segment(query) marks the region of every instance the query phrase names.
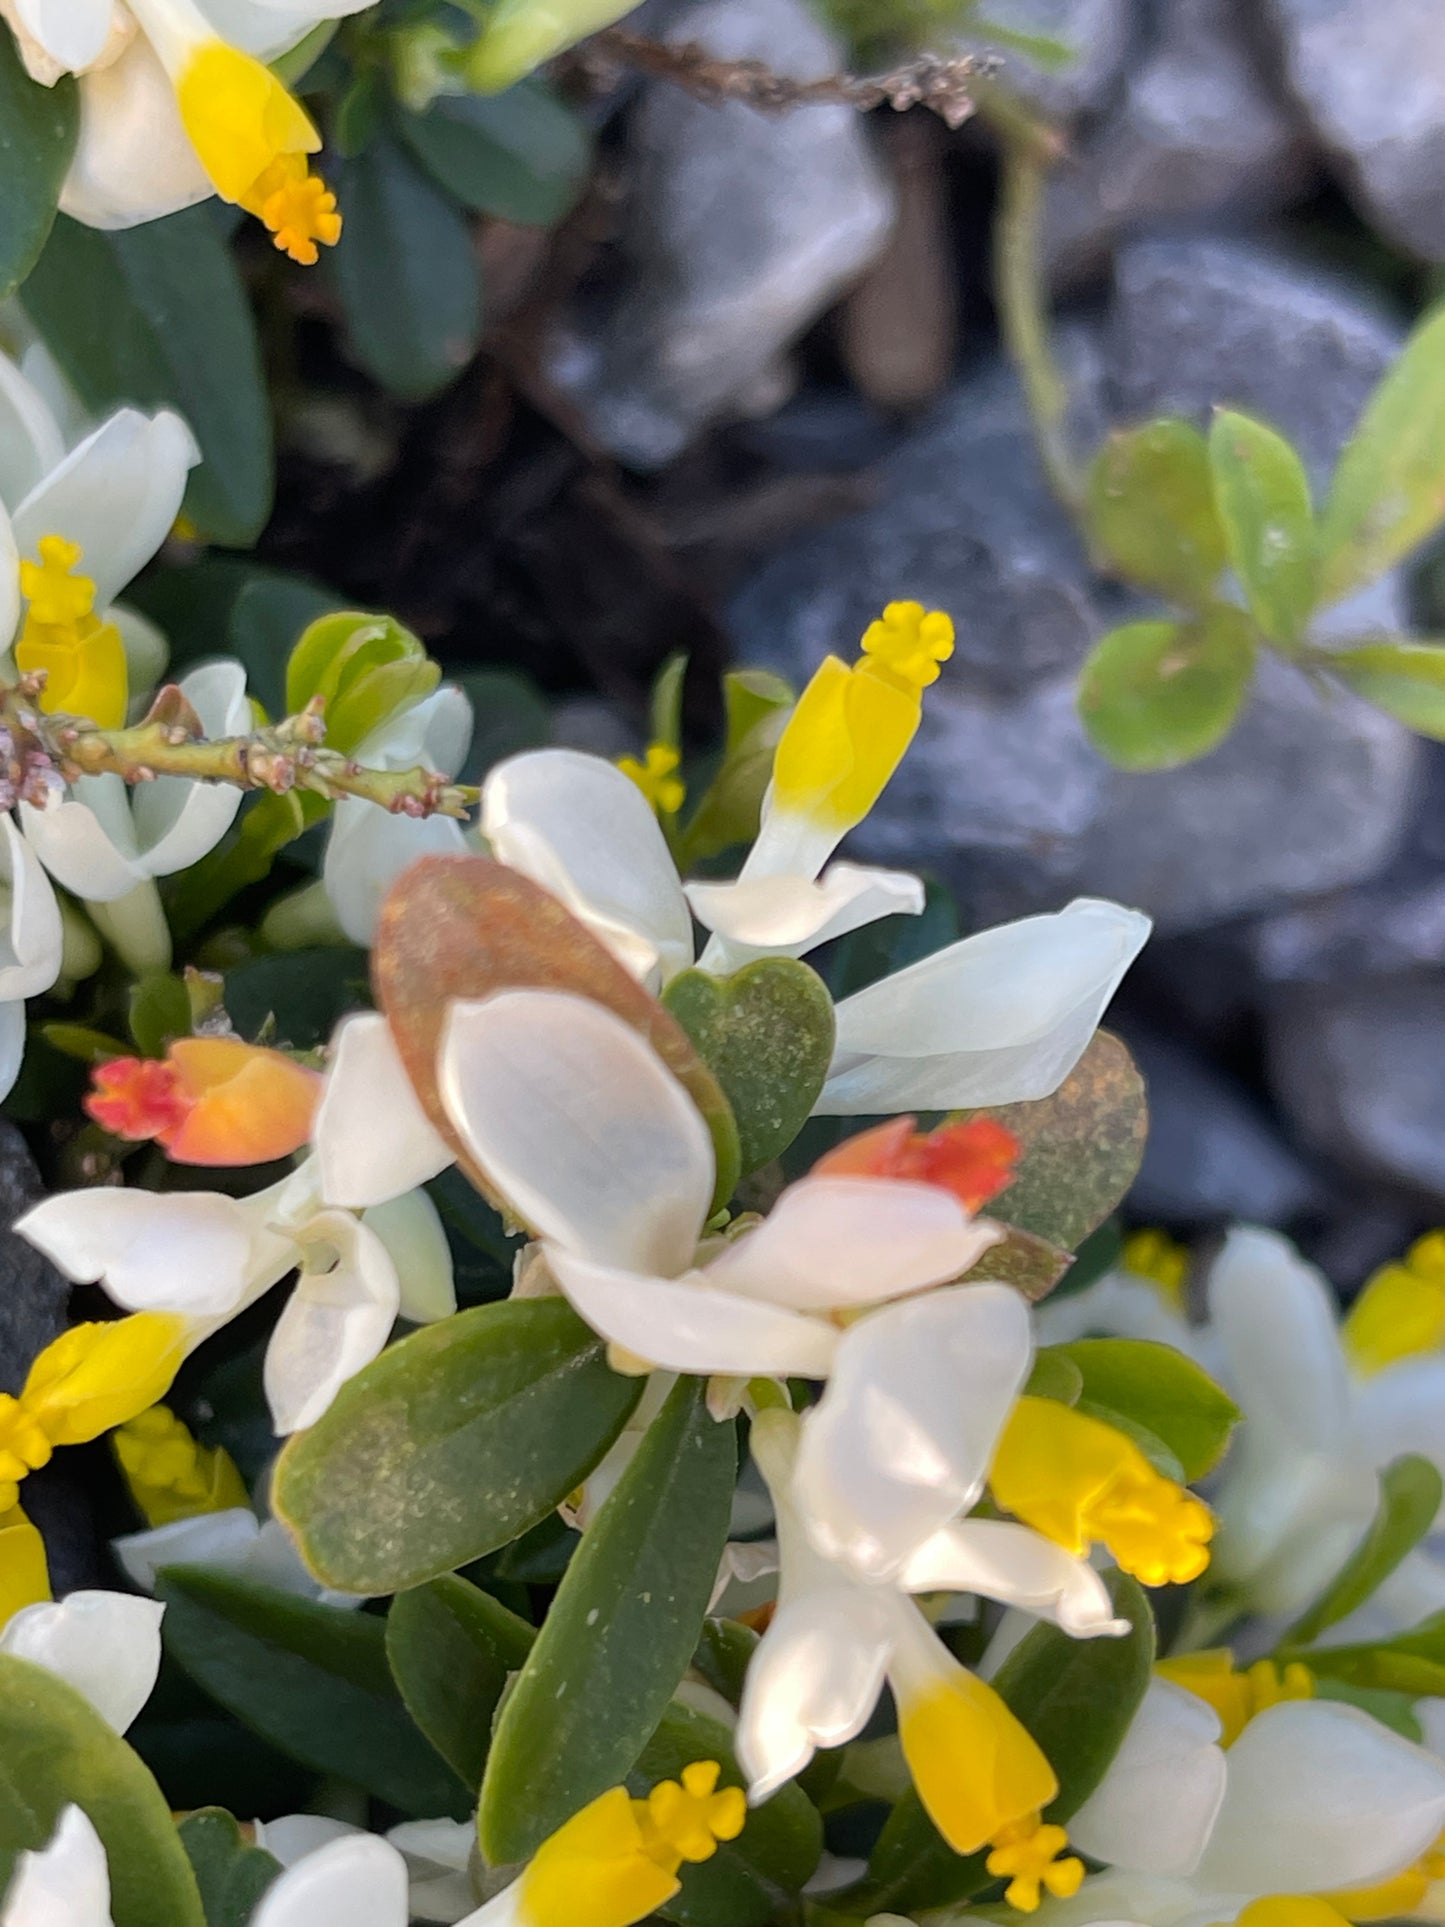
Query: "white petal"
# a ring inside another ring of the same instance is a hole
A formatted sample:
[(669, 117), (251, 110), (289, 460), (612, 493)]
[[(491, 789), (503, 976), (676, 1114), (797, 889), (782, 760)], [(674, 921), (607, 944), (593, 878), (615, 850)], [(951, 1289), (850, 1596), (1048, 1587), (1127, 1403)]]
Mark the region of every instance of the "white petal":
[(238, 1568), (247, 1577), (278, 1590), (324, 1604), (351, 1609), (364, 1604), (367, 1596), (341, 1592), (321, 1585), (305, 1565), (296, 1542), (282, 1521), (272, 1517), (262, 1523)]
[[(64, 454), (64, 443), (57, 421), (36, 387), (8, 357), (0, 353), (0, 508), (12, 510), (46, 472), (59, 464)], [(103, 0), (108, 9), (111, 0)]]
[(838, 1033), (833, 1069), (818, 1105), (818, 1114), (836, 1115), (988, 1105), (1036, 1100), (1057, 1090), (1086, 1048), (1119, 982), (1149, 934), (1148, 918), (1102, 900), (1078, 899), (1057, 915), (1028, 918), (967, 938), (843, 1000), (837, 1007)]
[(1213, 1565), (1216, 1576), (1247, 1591), (1252, 1611), (1293, 1614), (1319, 1593), (1350, 1555), (1378, 1510), (1379, 1482), (1371, 1462), (1360, 1451), (1310, 1452), (1293, 1444), (1288, 1434), (1247, 1419), (1232, 1449), (1214, 1502), (1219, 1522)]
[(1419, 1453), (1445, 1472), (1445, 1356), (1409, 1357), (1355, 1385), (1355, 1416), (1362, 1441), (1375, 1465), (1381, 1468), (1403, 1453)]
[(420, 762), (451, 777), (465, 760), (474, 728), (473, 706), (463, 691), (455, 685), (445, 685), (420, 702), (388, 718), (357, 745), (356, 758), (365, 765), (399, 772)]
[(271, 1283), (295, 1262), (292, 1246), (260, 1229), (241, 1202), (214, 1193), (154, 1193), (140, 1190), (97, 1188), (53, 1195), (28, 1210), (14, 1228), (76, 1283), (100, 1282), (115, 1301), (130, 1310), (176, 1311), (199, 1316), (222, 1316), (236, 1309), (252, 1287), (256, 1272), (274, 1272)]
[(185, 422), (168, 410), (150, 417), (131, 407), (115, 412), (37, 484), (13, 512), (15, 537), (22, 555), (35, 556), (41, 537), (55, 533), (81, 546), (80, 572), (95, 583), (97, 609), (104, 610), (160, 548), (179, 511), (189, 469), (199, 460), (199, 450)]
[(0, 1649), (44, 1667), (78, 1690), (117, 1731), (123, 1734), (142, 1710), (155, 1684), (161, 1660), (160, 1624), (164, 1606), (123, 1592), (75, 1591), (61, 1601), (39, 1603), (20, 1609), (0, 1633)]
[(384, 1204), (366, 1209), (361, 1222), (385, 1245), (400, 1282), (400, 1315), (413, 1323), (433, 1322), (452, 1314), (457, 1308), (451, 1252), (438, 1210), (426, 1192), (416, 1189)]
[(1011, 1521), (969, 1519), (945, 1526), (920, 1545), (903, 1564), (897, 1583), (910, 1592), (952, 1591), (973, 1593), (1052, 1621), (1074, 1637), (1121, 1635), (1129, 1631), (1129, 1622), (1115, 1617), (1109, 1594), (1097, 1571), (1029, 1527)]
[(314, 1424), (328, 1408), (340, 1386), (378, 1355), (388, 1338), (400, 1304), (396, 1271), (381, 1239), (348, 1212), (334, 1211), (319, 1214), (304, 1228), (303, 1249), (309, 1248), (308, 1265), (335, 1258), (330, 1270), (303, 1269), (268, 1344), (264, 1370), (264, 1385), (276, 1433), (281, 1437)]
[(128, 894), (148, 874), (138, 858), (134, 827), (125, 783), (117, 774), (81, 778), (70, 794), (58, 793), (40, 809), (22, 801), (18, 812), (27, 839), (55, 879), (83, 900), (104, 903), (118, 900)]
[(559, 992), (526, 990), (452, 1006), (438, 1061), (441, 1095), (452, 1124), (514, 1211), (536, 1232), (579, 1255), (652, 1275), (675, 1276), (689, 1264), (712, 1197), (715, 1160), (709, 1130), (689, 1095), (640, 1034), (603, 1006)]
[(1231, 1230), (1209, 1276), (1208, 1307), (1212, 1328), (1223, 1349), (1224, 1378), (1255, 1432), (1267, 1429), (1299, 1452), (1339, 1450), (1347, 1435), (1350, 1407), (1349, 1377), (1339, 1338), (1337, 1304), (1324, 1278), (1279, 1234), (1247, 1226)]
[(311, 1852), (288, 1869), (265, 1893), (251, 1920), (250, 1927), (407, 1927), (408, 1884), (405, 1861), (393, 1846), (371, 1834), (353, 1834)]
[[(313, 1128), (313, 1145), (319, 1167), (322, 1194), (329, 1204), (360, 1208), (389, 1202), (436, 1176), (453, 1162), (449, 1148), (427, 1119), (400, 1058), (384, 1016), (370, 1011), (345, 1018), (333, 1036), (331, 1062)], [(386, 1119), (385, 1131), (377, 1129), (377, 1119)]]
[(0, 904), (9, 896), (8, 928), (0, 938), (0, 1000), (22, 999), (48, 990), (59, 975), (62, 954), (63, 930), (58, 902), (38, 856), (21, 835), (11, 814), (7, 813), (0, 820), (4, 832), (0, 840)]
[(215, 192), (183, 127), (172, 85), (145, 34), (138, 34), (115, 62), (84, 75), (79, 81), (80, 135), (61, 194), (61, 211), (89, 226), (106, 229), (127, 227), (164, 216), (210, 197)]
[(831, 865), (819, 882), (800, 876), (782, 875), (730, 882), (692, 882), (684, 888), (695, 917), (718, 938), (718, 956), (703, 955), (702, 964), (707, 969), (734, 968), (749, 956), (796, 956), (889, 914), (920, 914), (924, 906), (924, 885), (915, 875), (841, 862)]
[(835, 1353), (837, 1334), (832, 1325), (768, 1304), (742, 1299), (708, 1286), (706, 1272), (692, 1272), (674, 1280), (601, 1264), (549, 1247), (549, 1265), (575, 1309), (594, 1330), (632, 1354), (671, 1371), (707, 1374), (825, 1376)]
[(1226, 1794), (1226, 1756), (1220, 1744), (1219, 1717), (1203, 1700), (1167, 1680), (1153, 1679), (1120, 1747), (1097, 1788), (1068, 1824), (1072, 1844), (1107, 1865), (1149, 1874), (1180, 1876), (1190, 1874), (1199, 1863)]
[(427, 856), (457, 854), (466, 849), (463, 825), (439, 814), (421, 820), (389, 812), (364, 799), (349, 798), (336, 806), (323, 865), (323, 883), (336, 917), (349, 940), (365, 947), (374, 941), (381, 905), (397, 879), (414, 863)]
[(16, 1081), (22, 1064), (26, 1034), (25, 1007), (23, 1001), (0, 1002), (0, 1101), (8, 1096)]
[(46, 1848), (18, 1855), (14, 1877), (3, 1898), (2, 1927), (112, 1927), (109, 1880), (105, 1850), (91, 1821), (77, 1805), (67, 1805)]
[(1005, 1285), (956, 1286), (889, 1306), (849, 1327), (839, 1344), (830, 1383), (805, 1424), (795, 1472), (795, 1492), (812, 1541), (827, 1556), (847, 1561), (874, 1578), (890, 1578), (925, 1540), (975, 1501), (984, 1484), (1000, 1432), (1031, 1367), (1029, 1312), (1021, 1296)]
[(1083, 1290), (1045, 1299), (1035, 1310), (1036, 1337), (1040, 1345), (1067, 1343), (1090, 1336), (1122, 1337), (1152, 1340), (1196, 1356), (1202, 1334), (1166, 1301), (1158, 1286), (1125, 1272), (1111, 1271)]
[(1445, 1822), (1445, 1764), (1397, 1735), (1355, 1707), (1322, 1700), (1278, 1704), (1255, 1717), (1229, 1750), (1227, 1788), (1218, 1820), (1194, 1879), (1206, 1891), (1253, 1894), (1318, 1893), (1372, 1886), (1407, 1867), (1434, 1842)]
[(172, 1565), (203, 1565), (225, 1570), (243, 1570), (261, 1527), (249, 1508), (239, 1507), (217, 1512), (199, 1514), (111, 1540), (111, 1548), (122, 1570), (141, 1590), (153, 1592), (157, 1574)]
[(548, 889), (633, 968), (650, 957), (665, 978), (693, 963), (692, 922), (670, 852), (653, 811), (633, 781), (604, 759), (569, 750), (538, 750), (507, 759), (490, 772), (483, 787), (481, 828), (498, 858)]
[[(135, 789), (132, 810), (139, 852), (146, 873), (153, 876), (170, 875), (193, 864), (215, 847), (235, 820), (243, 794), (232, 786), (164, 777)], [(244, 668), (237, 660), (221, 659), (198, 666), (181, 679), (180, 688), (197, 712), (210, 738), (244, 734), (252, 722)]]
[(79, 72), (95, 61), (105, 47), (111, 28), (112, 0), (15, 0), (20, 23), (59, 65), (72, 72)]
[(8, 513), (0, 503), (0, 652), (8, 651), (18, 629), (22, 601), (19, 585), (19, 557)]
[(346, 1822), (323, 1815), (299, 1813), (281, 1816), (271, 1821), (254, 1821), (256, 1844), (273, 1857), (285, 1869), (336, 1841), (356, 1837), (365, 1830)]
[(892, 1653), (892, 1628), (884, 1594), (842, 1585), (835, 1589), (814, 1589), (780, 1605), (749, 1664), (735, 1736), (738, 1759), (749, 1782), (751, 1803), (759, 1804), (806, 1766), (817, 1748), (840, 1746), (859, 1734), (877, 1702)]
[(825, 1176), (805, 1178), (783, 1192), (764, 1223), (730, 1243), (707, 1267), (708, 1282), (727, 1291), (804, 1311), (876, 1303), (957, 1278), (1002, 1236), (996, 1226), (974, 1222), (959, 1200), (940, 1187), (900, 1180)]

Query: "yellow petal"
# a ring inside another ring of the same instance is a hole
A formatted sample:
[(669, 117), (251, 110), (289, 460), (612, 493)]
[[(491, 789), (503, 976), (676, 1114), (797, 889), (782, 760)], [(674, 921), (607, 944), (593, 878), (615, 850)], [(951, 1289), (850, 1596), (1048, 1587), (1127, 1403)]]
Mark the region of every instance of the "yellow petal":
[(187, 1320), (175, 1314), (142, 1312), (111, 1322), (74, 1326), (41, 1352), (31, 1368), (21, 1399), (22, 1407), (41, 1426), (53, 1445), (83, 1444), (158, 1402), (169, 1388), (186, 1352)]

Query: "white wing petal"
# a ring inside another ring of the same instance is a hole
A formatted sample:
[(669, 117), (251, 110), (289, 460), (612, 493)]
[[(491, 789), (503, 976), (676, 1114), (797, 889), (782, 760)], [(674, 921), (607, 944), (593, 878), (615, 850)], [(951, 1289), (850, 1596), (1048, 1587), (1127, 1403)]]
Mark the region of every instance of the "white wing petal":
[(1224, 1799), (1227, 1769), (1218, 1716), (1204, 1701), (1167, 1680), (1152, 1680), (1121, 1746), (1097, 1788), (1068, 1824), (1071, 1842), (1096, 1859), (1114, 1867), (1148, 1874), (1182, 1876), (1192, 1873), (1202, 1856)]
[(320, 1172), (322, 1195), (329, 1204), (360, 1208), (389, 1202), (439, 1174), (453, 1162), (451, 1151), (424, 1114), (382, 1014), (367, 1012), (345, 1018), (334, 1035), (330, 1067), (313, 1128), (313, 1146)]
[(20, 1609), (0, 1633), (0, 1649), (43, 1667), (63, 1679), (85, 1697), (118, 1733), (124, 1733), (142, 1710), (155, 1684), (161, 1661), (160, 1624), (165, 1608), (157, 1602), (120, 1592), (80, 1590), (57, 1602), (44, 1602)]
[(397, 1316), (400, 1292), (395, 1269), (383, 1241), (348, 1212), (321, 1212), (306, 1225), (301, 1241), (313, 1263), (335, 1256), (331, 1269), (303, 1269), (268, 1344), (264, 1370), (264, 1385), (276, 1432), (281, 1437), (316, 1423), (344, 1383), (380, 1353)]

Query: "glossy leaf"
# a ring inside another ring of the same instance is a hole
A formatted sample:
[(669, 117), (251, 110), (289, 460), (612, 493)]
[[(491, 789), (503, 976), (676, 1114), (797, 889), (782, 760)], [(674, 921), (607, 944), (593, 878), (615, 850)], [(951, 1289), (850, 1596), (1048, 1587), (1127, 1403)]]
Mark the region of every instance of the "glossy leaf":
[[(989, 1214), (1070, 1252), (1112, 1213), (1139, 1171), (1147, 1129), (1147, 1106), (1143, 1081), (1125, 1045), (1109, 1032), (1099, 1031), (1061, 1088), (1048, 1099), (957, 1114), (965, 1118), (987, 1116), (1000, 1122), (1020, 1140), (1022, 1150), (1014, 1183), (989, 1206)], [(987, 1253), (977, 1274), (986, 1275)]]
[(1285, 1638), (1292, 1645), (1305, 1645), (1365, 1603), (1432, 1529), (1445, 1492), (1445, 1483), (1434, 1463), (1423, 1457), (1409, 1453), (1393, 1461), (1380, 1475), (1380, 1504), (1368, 1532), (1330, 1585), (1290, 1629)]
[[(1121, 1638), (1074, 1639), (1048, 1624), (1036, 1625), (1005, 1662), (992, 1683), (1050, 1759), (1059, 1780), (1059, 1794), (1043, 1816), (1046, 1821), (1065, 1825), (1099, 1783), (1119, 1747), (1149, 1684), (1154, 1658), (1154, 1624), (1143, 1590), (1130, 1577), (1114, 1570), (1105, 1576), (1117, 1615), (1130, 1621), (1131, 1632)], [(912, 1913), (968, 1900), (992, 1882), (985, 1865), (987, 1850), (964, 1858), (953, 1853), (932, 1826), (915, 1792), (909, 1790), (884, 1825), (864, 1885), (847, 1896), (848, 1911)]]
[(725, 1093), (737, 1125), (742, 1174), (750, 1173), (782, 1154), (803, 1127), (824, 1084), (833, 1053), (836, 1028), (833, 1003), (820, 977), (804, 963), (788, 958), (760, 958), (723, 979), (693, 968), (678, 974), (664, 990), (663, 1004), (680, 1022)]
[(1119, 1416), (1142, 1427), (1163, 1442), (1175, 1456), (1191, 1484), (1216, 1467), (1241, 1416), (1238, 1407), (1202, 1368), (1170, 1346), (1150, 1341), (1119, 1338), (1087, 1338), (1047, 1349), (1040, 1357), (1059, 1357), (1071, 1363), (1081, 1375), (1080, 1397), (1112, 1422)]
[(264, 1739), (316, 1771), (342, 1777), (415, 1817), (464, 1816), (470, 1809), (469, 1794), (414, 1724), (399, 1695), (386, 1660), (384, 1622), (365, 1613), (323, 1605), (212, 1568), (175, 1566), (161, 1572), (155, 1590), (168, 1606), (163, 1631), (166, 1649), (210, 1696)]
[(1436, 306), (1417, 326), (1399, 357), (1372, 395), (1337, 467), (1322, 518), (1321, 541), (1324, 598), (1333, 601), (1377, 577), (1412, 550), (1439, 525), (1445, 509), (1445, 306)]
[(477, 1817), (483, 1853), (496, 1865), (522, 1860), (573, 1813), (629, 1773), (656, 1728), (693, 1656), (727, 1533), (736, 1469), (735, 1430), (709, 1417), (703, 1380), (681, 1379), (583, 1538), (497, 1724)]
[(246, 1841), (235, 1818), (222, 1808), (208, 1807), (189, 1813), (179, 1824), (179, 1838), (192, 1866), (200, 1892), (207, 1927), (246, 1927), (262, 1894), (281, 1873), (280, 1863), (269, 1853)]
[(79, 1804), (91, 1819), (107, 1852), (115, 1927), (207, 1927), (196, 1880), (159, 1787), (138, 1756), (81, 1695), (54, 1674), (11, 1655), (0, 1652), (0, 1895), (8, 1884), (17, 1853), (46, 1845), (67, 1803)]
[(1207, 444), (1197, 429), (1186, 421), (1169, 418), (1111, 435), (1094, 460), (1087, 481), (1088, 529), (1106, 560), (1128, 579), (1194, 606), (1207, 599), (1225, 564), (1225, 543), (1216, 510)]
[(271, 416), (252, 311), (228, 247), (209, 207), (199, 206), (154, 222), (115, 231), (93, 230), (61, 216), (25, 287), (25, 309), (87, 409), (99, 418), (125, 403), (149, 409), (172, 407), (187, 421), (202, 450), (202, 464), (191, 473), (184, 508), (206, 537), (240, 547), (255, 541), (270, 512), (273, 482)]
[(548, 1515), (594, 1468), (617, 1436), (640, 1396), (642, 1381), (614, 1374), (605, 1363), (604, 1347), (562, 1299), (548, 1297), (479, 1306), (409, 1335), (348, 1381), (317, 1425), (289, 1440), (276, 1466), (272, 1504), (295, 1532), (308, 1565), (325, 1583), (342, 1590), (386, 1595), (418, 1585), (506, 1545)]
[(535, 1639), (534, 1629), (481, 1589), (452, 1574), (399, 1595), (393, 1602), (386, 1621), (386, 1651), (392, 1674), (415, 1723), (469, 1789), (480, 1785), (490, 1745), (493, 1720), (510, 1673), (521, 1668)]
[(397, 120), (402, 139), (433, 180), (466, 208), (523, 225), (552, 227), (570, 211), (584, 185), (590, 163), (590, 143), (581, 123), (547, 86), (528, 80), (496, 96), (440, 95), (424, 113), (398, 112)]
[(1394, 716), (1420, 735), (1445, 741), (1445, 646), (1403, 639), (1332, 651), (1321, 663), (1364, 700)]
[(1209, 441), (1216, 504), (1230, 561), (1262, 634), (1287, 649), (1301, 641), (1318, 594), (1318, 548), (1308, 479), (1296, 451), (1282, 436), (1247, 415), (1222, 408), (1216, 412)]
[(1083, 665), (1078, 692), (1079, 714), (1093, 747), (1119, 768), (1136, 771), (1171, 768), (1205, 755), (1229, 735), (1247, 693), (1254, 670), (1255, 647), (1251, 625), (1243, 613), (1224, 604), (1193, 623), (1146, 621), (1126, 625), (1101, 638)]
[(5, 184), (0, 204), (0, 300), (9, 296), (25, 279), (43, 250), (55, 219), (59, 196), (80, 129), (77, 84), (67, 75), (49, 89), (32, 80), (25, 69), (12, 34), (0, 30), (0, 178)]

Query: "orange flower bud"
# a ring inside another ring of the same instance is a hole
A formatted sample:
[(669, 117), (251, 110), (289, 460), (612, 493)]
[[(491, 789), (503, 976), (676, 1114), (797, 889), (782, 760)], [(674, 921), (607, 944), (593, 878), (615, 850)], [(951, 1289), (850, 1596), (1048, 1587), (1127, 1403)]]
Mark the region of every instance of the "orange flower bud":
[(308, 1141), (322, 1082), (320, 1075), (279, 1052), (232, 1038), (186, 1038), (171, 1044), (164, 1060), (116, 1059), (94, 1072), (95, 1090), (84, 1100), (87, 1113), (114, 1134), (136, 1141), (155, 1138), (176, 1163), (205, 1166), (239, 1166), (273, 1161), (293, 1153)]
[(941, 1126), (926, 1135), (916, 1132), (914, 1117), (902, 1116), (849, 1138), (813, 1165), (815, 1175), (862, 1176), (903, 1179), (933, 1185), (953, 1193), (970, 1211), (975, 1211), (1012, 1183), (1022, 1146), (1014, 1135), (995, 1120), (985, 1117)]

